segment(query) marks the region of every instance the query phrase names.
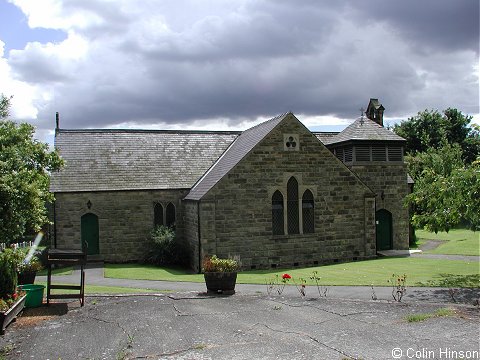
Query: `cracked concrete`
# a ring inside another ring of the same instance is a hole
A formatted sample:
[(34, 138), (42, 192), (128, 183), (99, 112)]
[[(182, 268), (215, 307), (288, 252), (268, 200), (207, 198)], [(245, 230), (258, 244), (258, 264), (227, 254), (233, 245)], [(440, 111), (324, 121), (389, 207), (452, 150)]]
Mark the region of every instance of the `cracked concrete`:
[[(236, 295), (228, 297), (214, 297), (200, 296), (196, 293), (182, 294), (89, 298), (85, 307), (71, 307), (68, 312), (29, 326), (23, 326), (21, 320), (10, 326), (6, 334), (0, 338), (0, 348), (8, 347), (7, 359), (257, 359), (392, 359), (392, 349), (401, 349), (405, 360), (414, 351), (431, 350), (441, 359), (440, 349), (454, 349), (458, 351), (479, 351), (478, 337), (480, 316), (478, 307), (464, 305), (415, 302), (398, 303), (383, 301), (367, 301), (324, 298), (302, 298), (298, 296)], [(455, 309), (455, 316), (432, 318), (423, 322), (409, 323), (405, 317), (410, 314), (431, 313), (446, 307)]]

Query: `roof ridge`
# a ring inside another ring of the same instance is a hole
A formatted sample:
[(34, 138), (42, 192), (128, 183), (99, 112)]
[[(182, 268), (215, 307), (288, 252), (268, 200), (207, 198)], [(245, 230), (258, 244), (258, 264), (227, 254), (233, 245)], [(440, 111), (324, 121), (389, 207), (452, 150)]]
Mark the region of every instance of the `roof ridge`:
[(244, 132), (243, 131), (225, 130), (185, 130), (163, 129), (56, 129), (57, 132), (62, 133), (151, 133), (180, 134), (209, 134), (232, 135), (238, 135)]
[(242, 133), (253, 130), (270, 122), (278, 120), (280, 118), (292, 113), (293, 114), (291, 111), (286, 111), (288, 112), (283, 113), (272, 118), (259, 123), (259, 124), (256, 125), (243, 131)]

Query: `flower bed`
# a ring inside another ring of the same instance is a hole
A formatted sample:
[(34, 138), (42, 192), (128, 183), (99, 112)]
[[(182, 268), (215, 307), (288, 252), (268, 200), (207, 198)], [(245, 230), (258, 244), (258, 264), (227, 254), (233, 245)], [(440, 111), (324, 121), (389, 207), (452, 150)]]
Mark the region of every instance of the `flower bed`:
[(4, 308), (8, 306), (8, 309), (4, 311), (0, 311), (0, 335), (3, 335), (7, 326), (13, 321), (15, 321), (18, 315), (24, 308), (26, 299), (26, 295), (24, 294), (18, 297), (15, 295), (11, 297), (14, 302), (10, 300), (0, 300), (0, 305)]

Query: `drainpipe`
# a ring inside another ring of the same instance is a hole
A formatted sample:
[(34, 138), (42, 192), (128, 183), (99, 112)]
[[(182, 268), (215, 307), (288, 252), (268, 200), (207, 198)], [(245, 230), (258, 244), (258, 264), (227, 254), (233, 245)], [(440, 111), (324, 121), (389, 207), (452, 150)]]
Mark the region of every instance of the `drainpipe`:
[[(54, 233), (54, 248), (57, 248), (57, 230), (56, 213), (56, 200), (54, 197), (53, 205), (53, 209)], [(54, 196), (55, 198), (55, 193)]]
[(199, 265), (198, 272), (200, 274), (202, 270), (201, 267), (201, 234), (200, 215), (200, 201), (197, 201), (197, 221), (198, 241), (198, 261)]

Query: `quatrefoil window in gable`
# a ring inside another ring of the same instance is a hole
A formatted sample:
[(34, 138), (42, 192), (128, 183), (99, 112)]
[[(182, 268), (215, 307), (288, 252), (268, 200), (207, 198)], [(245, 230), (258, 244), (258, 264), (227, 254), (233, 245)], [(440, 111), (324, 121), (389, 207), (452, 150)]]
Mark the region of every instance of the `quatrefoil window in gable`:
[(298, 134), (284, 134), (284, 150), (289, 151), (299, 151), (300, 147)]

